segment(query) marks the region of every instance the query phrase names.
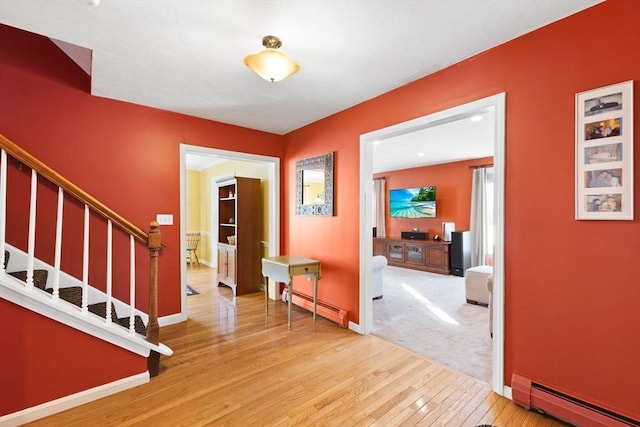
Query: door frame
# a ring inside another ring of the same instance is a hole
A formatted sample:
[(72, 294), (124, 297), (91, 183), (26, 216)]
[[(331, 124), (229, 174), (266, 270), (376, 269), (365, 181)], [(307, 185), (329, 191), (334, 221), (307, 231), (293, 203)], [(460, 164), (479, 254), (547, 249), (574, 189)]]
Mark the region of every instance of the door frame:
[(480, 110), (494, 108), (494, 207), (495, 235), (493, 300), (493, 336), (492, 385), (493, 391), (501, 395), (510, 393), (504, 382), (504, 220), (505, 196), (504, 191), (505, 169), (505, 134), (506, 94), (503, 92), (498, 94), (405, 122), (360, 135), (360, 285), (359, 324), (350, 323), (350, 328), (362, 334), (368, 334), (372, 332), (373, 316), (372, 289), (368, 285), (372, 280), (372, 211), (373, 179), (372, 181), (373, 143), (377, 140), (384, 139), (451, 122), (472, 115)]
[(258, 162), (266, 163), (268, 167), (269, 178), (269, 203), (268, 216), (269, 232), (267, 245), (268, 249), (268, 256), (278, 256), (280, 251), (280, 159), (276, 157), (231, 151), (207, 147), (198, 146), (181, 143), (180, 148), (180, 264), (181, 290), (181, 309), (180, 314), (176, 316), (176, 322), (188, 319), (187, 307), (186, 280), (187, 275), (186, 264), (186, 154), (204, 156), (210, 156), (224, 158), (228, 160)]

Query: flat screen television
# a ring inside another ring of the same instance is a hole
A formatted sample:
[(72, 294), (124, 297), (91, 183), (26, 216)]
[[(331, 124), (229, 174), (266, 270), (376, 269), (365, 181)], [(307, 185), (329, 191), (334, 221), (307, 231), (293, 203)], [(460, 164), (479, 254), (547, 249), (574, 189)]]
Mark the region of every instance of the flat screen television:
[(394, 189), (390, 190), (390, 216), (398, 218), (436, 218), (436, 186), (428, 186), (422, 187), (399, 189)]

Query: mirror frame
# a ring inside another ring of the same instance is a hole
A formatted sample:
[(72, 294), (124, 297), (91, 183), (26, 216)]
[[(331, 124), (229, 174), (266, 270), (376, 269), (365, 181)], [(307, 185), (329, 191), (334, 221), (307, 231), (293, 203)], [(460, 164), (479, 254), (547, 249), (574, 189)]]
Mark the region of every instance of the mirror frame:
[[(296, 214), (301, 215), (328, 216), (333, 216), (334, 212), (334, 152), (296, 161)], [(325, 183), (324, 190), (324, 204), (303, 204), (303, 171), (312, 169), (320, 169), (324, 170), (324, 179)]]

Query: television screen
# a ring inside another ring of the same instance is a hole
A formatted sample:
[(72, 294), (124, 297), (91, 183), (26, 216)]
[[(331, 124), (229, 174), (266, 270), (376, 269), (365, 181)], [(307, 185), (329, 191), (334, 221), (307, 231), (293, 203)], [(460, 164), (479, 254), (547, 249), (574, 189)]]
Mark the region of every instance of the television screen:
[(415, 218), (432, 218), (436, 217), (436, 187), (430, 186), (428, 187), (421, 187), (401, 189), (394, 189), (390, 190), (390, 217)]

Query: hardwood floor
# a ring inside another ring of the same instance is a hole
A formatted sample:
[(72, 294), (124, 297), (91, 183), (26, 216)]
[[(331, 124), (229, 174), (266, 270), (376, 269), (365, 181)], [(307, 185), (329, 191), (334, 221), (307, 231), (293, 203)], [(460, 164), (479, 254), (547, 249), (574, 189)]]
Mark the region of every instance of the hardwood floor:
[(210, 425), (247, 426), (362, 426), (366, 425), (395, 426), (435, 425), (446, 426), (477, 426), (483, 424), (502, 426), (559, 426), (564, 425), (539, 414), (523, 410), (510, 401), (493, 393), (485, 383), (414, 354), (372, 335), (362, 336), (319, 317), (315, 325), (309, 312), (296, 307), (292, 314), (292, 330), (288, 331), (285, 303), (270, 301), (269, 317), (265, 318), (262, 293), (233, 298), (229, 288), (215, 286), (212, 269), (202, 266), (189, 269), (188, 284), (201, 294), (188, 297), (189, 320), (180, 324), (163, 327), (160, 333), (161, 341), (174, 349), (174, 356), (161, 358), (161, 373), (146, 384), (37, 421), (29, 425), (56, 426), (185, 426)]

